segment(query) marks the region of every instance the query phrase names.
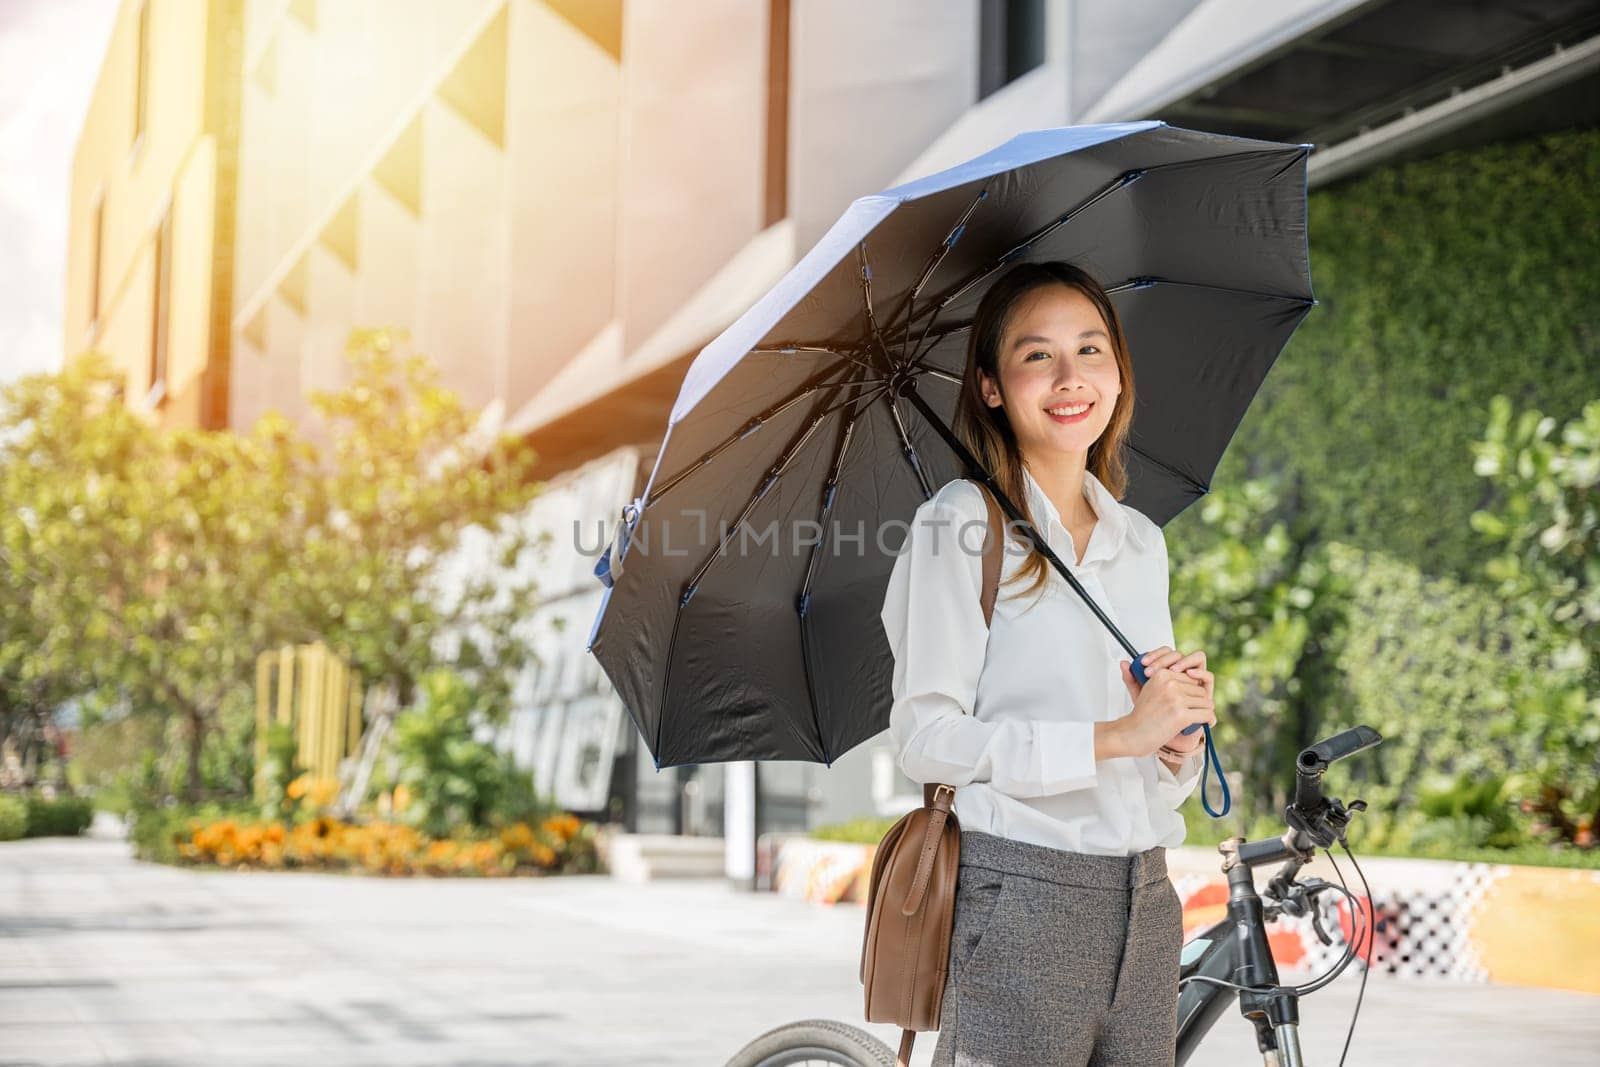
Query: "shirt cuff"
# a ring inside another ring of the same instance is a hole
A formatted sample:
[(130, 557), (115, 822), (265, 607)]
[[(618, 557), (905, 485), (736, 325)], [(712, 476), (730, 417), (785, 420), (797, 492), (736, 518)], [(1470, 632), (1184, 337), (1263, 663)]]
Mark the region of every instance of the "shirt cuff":
[(1036, 732), (1035, 749), (1040, 761), (1037, 777), (1043, 796), (1092, 787), (1096, 784), (1097, 772), (1094, 749), (1095, 723), (1082, 721), (1036, 720), (1033, 724)]
[(1193, 791), (1200, 778), (1205, 762), (1206, 746), (1202, 744), (1179, 764), (1178, 770), (1175, 774), (1160, 757), (1156, 755), (1156, 771), (1160, 790), (1163, 796), (1174, 809), (1183, 803)]

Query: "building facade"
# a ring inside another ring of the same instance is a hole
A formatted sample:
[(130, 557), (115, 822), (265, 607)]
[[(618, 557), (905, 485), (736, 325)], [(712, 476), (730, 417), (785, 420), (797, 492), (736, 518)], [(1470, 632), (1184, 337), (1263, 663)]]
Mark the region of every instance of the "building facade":
[(227, 426), (239, 73), (238, 0), (131, 0), (120, 7), (73, 161), (65, 330), (68, 355), (93, 348), (110, 354), (123, 371), (125, 398), (168, 425)]
[[(1463, 8), (1420, 0), (1141, 0), (1127, 5), (1075, 0), (695, 0), (125, 0), (89, 114), (74, 173), (68, 349), (104, 348), (126, 369), (128, 397), (175, 423), (244, 428), (269, 408), (308, 420), (308, 392), (342, 385), (344, 343), (353, 327), (399, 326), (439, 365), (444, 382), (501, 428), (526, 435), (539, 453), (549, 498), (529, 520), (551, 527), (557, 546), (581, 544), (564, 525), (611, 521), (642, 490), (681, 380), (693, 356), (785, 273), (856, 197), (938, 170), (1032, 128), (1141, 118), (1317, 146), (1309, 165), (1314, 186), (1393, 159), (1596, 119), (1600, 18), (1593, 3), (1544, 0)], [(725, 767), (654, 769), (621, 706), (581, 648), (599, 597), (582, 550), (549, 565), (551, 632), (537, 635), (545, 665), (520, 684), (507, 743), (572, 808), (614, 814), (635, 829), (721, 834)], [(880, 737), (823, 766), (762, 765), (762, 829), (796, 828), (863, 814), (894, 814), (917, 800)]]

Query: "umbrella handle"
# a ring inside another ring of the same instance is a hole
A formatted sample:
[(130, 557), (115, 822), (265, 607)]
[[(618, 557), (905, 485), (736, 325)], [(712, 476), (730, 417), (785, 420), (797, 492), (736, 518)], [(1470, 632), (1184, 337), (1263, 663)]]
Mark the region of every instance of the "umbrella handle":
[[(1182, 729), (1182, 733), (1191, 734), (1198, 729), (1205, 731), (1205, 764), (1200, 775), (1200, 803), (1208, 816), (1219, 819), (1227, 814), (1234, 804), (1234, 799), (1227, 788), (1227, 775), (1222, 773), (1222, 760), (1216, 754), (1216, 747), (1211, 740), (1211, 727), (1202, 723), (1191, 723)], [(1216, 767), (1216, 780), (1222, 788), (1222, 807), (1221, 812), (1211, 806), (1211, 798), (1207, 796), (1206, 781)], [(1149, 677), (1139, 656), (1134, 656), (1127, 668), (1142, 686)]]
[[(1147, 682), (1148, 678), (1145, 666), (1141, 661), (1143, 653), (1134, 657), (1130, 664), (1130, 671), (1141, 686)], [(1189, 735), (1207, 724), (1196, 722), (1184, 728), (1181, 733), (1185, 735)], [(1209, 730), (1207, 730), (1207, 739), (1209, 742)]]

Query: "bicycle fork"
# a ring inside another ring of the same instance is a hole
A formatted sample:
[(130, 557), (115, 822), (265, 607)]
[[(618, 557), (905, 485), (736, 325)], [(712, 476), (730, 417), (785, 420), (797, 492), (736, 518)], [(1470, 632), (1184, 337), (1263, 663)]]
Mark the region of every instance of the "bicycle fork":
[[(1228, 912), (1234, 928), (1238, 967), (1233, 981), (1246, 986), (1278, 986), (1279, 978), (1267, 938), (1263, 903), (1255, 888), (1252, 868), (1244, 862), (1226, 866), (1230, 890)], [(1293, 993), (1279, 990), (1272, 992), (1242, 991), (1239, 996), (1240, 1011), (1254, 1026), (1264, 1067), (1304, 1067), (1298, 1033), (1298, 999)]]
[(1299, 1040), (1298, 1023), (1288, 1023), (1274, 1027), (1274, 1035), (1277, 1047), (1265, 1054), (1264, 1067), (1304, 1067)]

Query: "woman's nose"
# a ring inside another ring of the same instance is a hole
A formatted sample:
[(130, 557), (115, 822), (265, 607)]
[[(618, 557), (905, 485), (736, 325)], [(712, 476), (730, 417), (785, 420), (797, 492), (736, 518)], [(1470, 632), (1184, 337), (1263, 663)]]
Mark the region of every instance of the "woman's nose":
[(1059, 388), (1075, 385), (1086, 380), (1078, 363), (1076, 357), (1070, 354), (1065, 354), (1056, 364), (1055, 385)]

